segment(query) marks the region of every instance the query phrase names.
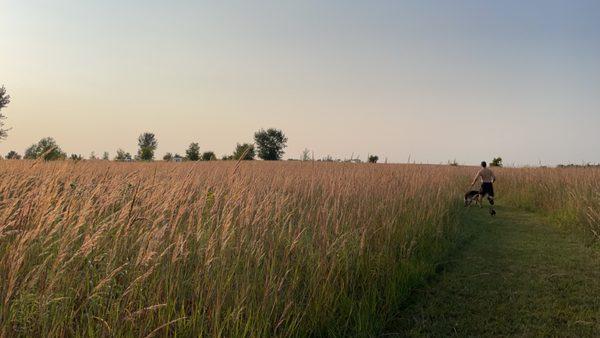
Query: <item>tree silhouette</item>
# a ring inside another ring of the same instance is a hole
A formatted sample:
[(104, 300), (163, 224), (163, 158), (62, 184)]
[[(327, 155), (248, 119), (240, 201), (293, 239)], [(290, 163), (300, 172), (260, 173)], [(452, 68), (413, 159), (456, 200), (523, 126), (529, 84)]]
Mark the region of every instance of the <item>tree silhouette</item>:
[(200, 148), (198, 143), (191, 143), (186, 151), (186, 158), (191, 161), (196, 161), (200, 160)]
[(139, 145), (138, 155), (139, 159), (145, 161), (152, 161), (154, 158), (154, 152), (158, 146), (158, 142), (154, 134), (149, 132), (145, 132), (138, 137), (138, 147)]
[(12, 159), (19, 160), (21, 159), (21, 155), (16, 152), (17, 151), (12, 150), (6, 155), (6, 159)]
[(380, 158), (376, 155), (369, 155), (368, 158), (368, 162), (371, 163), (377, 163), (379, 159)]
[(301, 160), (304, 161), (309, 161), (311, 160), (310, 151), (309, 149), (305, 148), (302, 153)]
[(254, 160), (256, 153), (253, 144), (247, 143), (240, 144), (238, 143), (234, 152), (232, 156), (232, 159), (239, 160)]
[(256, 132), (254, 136), (255, 142), (258, 148), (258, 155), (261, 159), (266, 160), (280, 160), (285, 152), (283, 150), (286, 146), (287, 138), (281, 130), (271, 128), (266, 130), (262, 129)]
[(10, 102), (10, 95), (6, 94), (6, 90), (4, 86), (0, 87), (0, 140), (2, 140), (6, 138), (7, 137), (7, 133), (9, 129), (4, 129), (4, 124), (3, 120), (6, 118), (1, 112), (1, 110), (7, 106)]
[(169, 152), (168, 152), (163, 156), (163, 160), (166, 161), (171, 161), (173, 158), (173, 154)]
[(210, 151), (209, 151), (202, 153), (202, 161), (210, 161), (217, 160), (217, 158), (214, 152)]
[(58, 160), (66, 158), (66, 153), (62, 152), (62, 151), (54, 139), (50, 137), (47, 137), (42, 139), (36, 144), (31, 145), (25, 152), (25, 159), (35, 159), (42, 158), (46, 161)]
[(503, 166), (502, 159), (501, 157), (498, 157), (493, 159), (490, 165), (494, 167), (501, 167)]
[(130, 153), (126, 152), (122, 149), (118, 149), (117, 151), (117, 155), (115, 157), (115, 161), (128, 161), (132, 160), (132, 156)]

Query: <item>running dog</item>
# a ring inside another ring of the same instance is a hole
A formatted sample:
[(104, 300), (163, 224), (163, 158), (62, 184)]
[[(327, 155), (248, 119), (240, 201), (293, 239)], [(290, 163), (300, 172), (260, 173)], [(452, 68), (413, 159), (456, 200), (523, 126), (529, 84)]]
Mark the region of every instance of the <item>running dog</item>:
[(468, 192), (467, 192), (464, 197), (465, 208), (471, 206), (474, 201), (476, 206), (478, 204), (481, 209), (482, 207), (481, 192), (473, 190)]

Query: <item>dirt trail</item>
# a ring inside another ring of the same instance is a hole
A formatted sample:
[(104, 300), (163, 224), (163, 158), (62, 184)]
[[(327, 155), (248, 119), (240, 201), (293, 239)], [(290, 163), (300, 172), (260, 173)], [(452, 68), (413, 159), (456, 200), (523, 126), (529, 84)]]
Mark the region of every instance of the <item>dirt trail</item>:
[(465, 215), (465, 226), (478, 227), (473, 238), (445, 266), (445, 270), (438, 279), (422, 290), (417, 291), (408, 308), (390, 325), (386, 336), (545, 336), (600, 337), (600, 252), (596, 249), (587, 248), (580, 239), (552, 225), (535, 215), (500, 207), (496, 218), (490, 217), (484, 210), (472, 209)]

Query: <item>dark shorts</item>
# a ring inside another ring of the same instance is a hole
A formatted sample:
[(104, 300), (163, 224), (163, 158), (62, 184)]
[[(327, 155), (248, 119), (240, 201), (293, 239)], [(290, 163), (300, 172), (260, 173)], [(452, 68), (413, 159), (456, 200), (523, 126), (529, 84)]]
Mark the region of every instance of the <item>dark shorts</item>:
[(480, 193), (484, 198), (486, 194), (487, 195), (491, 197), (494, 197), (494, 193), (493, 184), (491, 183), (482, 183)]

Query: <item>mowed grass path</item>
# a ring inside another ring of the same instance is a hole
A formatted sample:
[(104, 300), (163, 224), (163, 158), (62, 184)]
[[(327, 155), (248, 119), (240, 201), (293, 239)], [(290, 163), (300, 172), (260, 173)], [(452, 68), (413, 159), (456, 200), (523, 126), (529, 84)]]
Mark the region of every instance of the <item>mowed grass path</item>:
[(585, 246), (581, 239), (548, 223), (541, 217), (528, 213), (499, 207), (497, 217), (493, 218), (484, 210), (472, 208), (465, 213), (463, 225), (474, 227), (473, 236), (457, 254), (444, 266), (445, 270), (426, 289), (417, 291), (407, 309), (390, 325), (386, 336), (459, 336), (539, 336), (600, 337), (600, 251)]

